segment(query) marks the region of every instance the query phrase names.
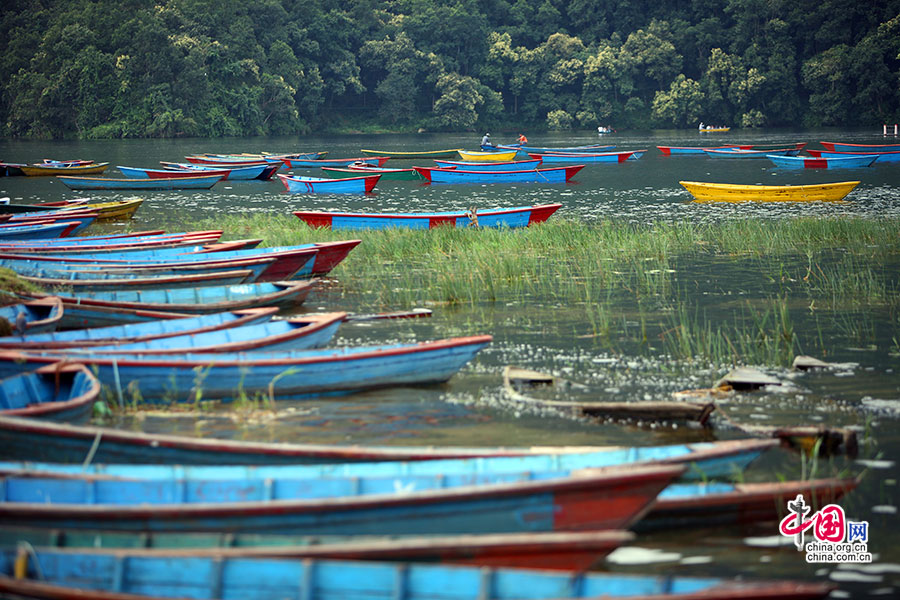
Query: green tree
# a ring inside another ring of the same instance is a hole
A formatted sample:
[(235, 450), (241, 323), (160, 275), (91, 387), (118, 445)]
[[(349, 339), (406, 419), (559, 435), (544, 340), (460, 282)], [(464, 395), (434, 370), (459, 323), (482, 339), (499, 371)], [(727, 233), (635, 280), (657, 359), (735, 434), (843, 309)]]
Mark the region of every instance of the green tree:
[(700, 120), (703, 113), (704, 96), (699, 83), (687, 78), (681, 73), (670, 85), (668, 92), (657, 92), (652, 103), (652, 115), (655, 122), (662, 125), (680, 127), (691, 127)]

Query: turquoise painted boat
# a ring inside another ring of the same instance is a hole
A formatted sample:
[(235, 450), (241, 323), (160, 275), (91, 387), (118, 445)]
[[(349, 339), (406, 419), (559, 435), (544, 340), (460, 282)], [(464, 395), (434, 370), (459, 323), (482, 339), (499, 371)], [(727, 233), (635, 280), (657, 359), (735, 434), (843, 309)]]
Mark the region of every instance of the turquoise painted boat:
[(0, 307), (0, 318), (4, 319), (9, 325), (9, 331), (23, 335), (36, 335), (55, 331), (62, 320), (64, 313), (64, 307), (61, 299), (53, 295), (27, 302)]
[(380, 178), (379, 174), (336, 179), (332, 178), (306, 177), (279, 174), (278, 176), (288, 192), (295, 193), (368, 193), (372, 191)]
[(803, 157), (772, 155), (767, 155), (770, 161), (778, 167), (796, 169), (823, 169), (846, 168), (856, 168), (869, 167), (879, 158), (878, 155), (867, 155), (832, 157)]
[[(181, 316), (177, 319), (154, 320), (149, 322), (103, 327), (57, 331), (0, 337), (0, 347), (21, 350), (39, 351), (63, 349), (83, 349), (91, 347), (142, 342), (184, 335), (198, 334), (235, 327), (267, 322), (279, 311), (276, 307), (257, 308), (195, 316)], [(52, 297), (48, 299), (59, 303), (62, 310), (62, 301), (58, 298)]]
[(0, 380), (0, 414), (11, 417), (47, 419), (76, 422), (86, 420), (91, 414), (94, 403), (99, 397), (101, 386), (96, 377), (82, 364), (68, 363), (61, 365), (51, 365)]
[[(195, 401), (198, 393), (205, 399), (229, 401), (239, 397), (260, 395), (265, 398), (300, 398), (315, 395), (345, 393), (384, 387), (442, 383), (448, 380), (492, 340), (490, 335), (455, 338), (410, 344), (346, 347), (318, 350), (252, 353), (183, 354), (161, 358), (122, 354), (98, 355), (83, 354), (77, 359), (97, 369), (98, 379), (120, 392), (134, 382), (133, 387), (146, 401)], [(0, 354), (0, 375), (11, 375), (59, 361), (63, 356), (58, 353), (28, 353), (3, 350)]]
[(643, 154), (643, 150), (637, 151), (627, 151), (595, 153), (528, 153), (531, 158), (540, 158), (544, 164), (559, 163), (587, 164), (594, 163), (621, 163), (634, 158), (638, 158)]
[(570, 475), (555, 472), (534, 480), (522, 475), (467, 478), (437, 476), (393, 479), (360, 478), (198, 481), (109, 479), (78, 475), (63, 478), (30, 473), (6, 476), (0, 495), (0, 523), (20, 526), (77, 530), (201, 532), (251, 532), (314, 535), (434, 535), (571, 531), (625, 529), (640, 519), (660, 492), (686, 470), (682, 464), (601, 469)]
[[(874, 154), (878, 157), (875, 163), (900, 162), (900, 151), (880, 151), (878, 152), (866, 152), (861, 155), (865, 155)], [(809, 154), (815, 157), (830, 158), (840, 158), (845, 157), (860, 156), (861, 154), (856, 152), (830, 152), (818, 150), (808, 150)]]
[(122, 179), (87, 177), (58, 176), (58, 179), (71, 189), (76, 190), (144, 190), (148, 191), (159, 190), (194, 189), (209, 189), (224, 177), (221, 175), (200, 175), (191, 177), (180, 177), (176, 176), (163, 178), (147, 179)]
[[(639, 597), (643, 600), (717, 600), (750, 599), (813, 600), (826, 597), (836, 586), (828, 584), (771, 580), (741, 581), (712, 577), (696, 578), (671, 575), (652, 576), (585, 572), (557, 572), (536, 570), (388, 562), (362, 562), (320, 559), (305, 560), (225, 558), (197, 555), (142, 555), (136, 552), (91, 550), (36, 549), (32, 554), (7, 549), (0, 556), (0, 591), (19, 597), (56, 600), (88, 595), (95, 600), (147, 600), (159, 598), (250, 598), (294, 600), (352, 599), (357, 600), (430, 600), (451, 597), (455, 600), (559, 600), (575, 598), (605, 598), (611, 600)], [(23, 566), (24, 577), (14, 578), (16, 562)]]
[(530, 159), (504, 162), (490, 162), (484, 163), (474, 162), (456, 161), (436, 160), (435, 162), (439, 168), (451, 168), (470, 171), (477, 171), (481, 170), (490, 171), (514, 171), (535, 169), (539, 167), (542, 163), (541, 159)]
[(540, 206), (530, 206), (491, 210), (438, 212), (434, 213), (353, 213), (306, 211), (295, 211), (293, 214), (310, 226), (337, 229), (383, 229), (392, 228), (429, 229), (440, 226), (463, 227), (473, 226), (494, 228), (505, 227), (511, 228), (524, 227), (546, 221), (562, 204), (549, 204)]
[(531, 169), (514, 171), (506, 170), (493, 171), (431, 168), (427, 167), (414, 167), (430, 183), (564, 183), (568, 181), (585, 166), (579, 164), (563, 167)]

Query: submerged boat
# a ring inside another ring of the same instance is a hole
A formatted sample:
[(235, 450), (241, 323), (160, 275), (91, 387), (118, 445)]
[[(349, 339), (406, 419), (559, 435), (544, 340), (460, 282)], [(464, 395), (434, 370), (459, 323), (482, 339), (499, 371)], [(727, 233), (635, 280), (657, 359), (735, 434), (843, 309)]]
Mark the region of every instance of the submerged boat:
[(57, 178), (72, 190), (164, 190), (187, 189), (209, 189), (224, 177), (220, 175), (196, 175), (191, 177), (177, 176), (163, 177), (151, 179), (125, 179), (61, 176)]
[(855, 181), (821, 184), (790, 186), (723, 184), (702, 182), (680, 181), (679, 183), (691, 193), (697, 202), (799, 202), (822, 201), (840, 201), (850, 193), (860, 182)]
[(475, 226), (480, 227), (523, 227), (544, 221), (563, 205), (551, 204), (548, 205), (519, 207), (507, 209), (483, 210), (428, 213), (356, 213), (301, 211), (292, 213), (312, 227), (321, 227), (335, 229), (383, 229), (395, 227), (417, 229), (429, 229), (440, 226), (461, 227)]
[(80, 421), (88, 418), (100, 393), (101, 387), (99, 381), (83, 364), (69, 363), (49, 365), (31, 372), (26, 372), (0, 380), (0, 416), (49, 419), (60, 421)]
[[(195, 401), (199, 393), (203, 398), (229, 401), (239, 397), (260, 395), (265, 398), (300, 398), (314, 395), (344, 393), (376, 388), (441, 383), (447, 381), (492, 340), (490, 335), (482, 335), (408, 344), (345, 347), (320, 350), (249, 353), (184, 354), (163, 358), (146, 357), (124, 354), (79, 356), (79, 360), (96, 368), (98, 379), (120, 391), (135, 381), (133, 388), (145, 401)], [(14, 374), (61, 360), (59, 354), (4, 351), (0, 353), (0, 374)]]
[(508, 170), (493, 171), (483, 170), (464, 170), (457, 168), (447, 169), (424, 167), (413, 167), (430, 183), (564, 183), (570, 180), (584, 165), (578, 164), (564, 167), (554, 167), (512, 171)]
[(789, 156), (767, 155), (770, 161), (777, 166), (782, 168), (815, 169), (854, 168), (858, 168), (871, 166), (879, 158), (878, 155), (866, 155), (834, 157), (830, 158), (826, 157), (809, 157)]
[(373, 190), (381, 175), (377, 174), (343, 178), (327, 178), (292, 176), (280, 174), (278, 176), (288, 192), (295, 193), (369, 193)]
[(8, 330), (10, 334), (17, 333), (21, 335), (34, 335), (55, 331), (62, 320), (64, 313), (64, 307), (61, 299), (55, 296), (49, 296), (18, 304), (9, 305), (0, 307), (0, 317), (8, 323)]

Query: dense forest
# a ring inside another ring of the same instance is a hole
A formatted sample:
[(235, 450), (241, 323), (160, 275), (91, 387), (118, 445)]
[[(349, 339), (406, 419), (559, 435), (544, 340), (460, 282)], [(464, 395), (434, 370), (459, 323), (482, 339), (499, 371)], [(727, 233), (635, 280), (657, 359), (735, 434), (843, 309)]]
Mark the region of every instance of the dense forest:
[(619, 128), (696, 127), (699, 121), (738, 127), (772, 126), (878, 125), (900, 121), (900, 0), (666, 0), (216, 0), (4, 0), (0, 13), (0, 118), (5, 136), (48, 138), (74, 137), (93, 138), (257, 135), (359, 130), (465, 130), (490, 127), (589, 128), (602, 124)]

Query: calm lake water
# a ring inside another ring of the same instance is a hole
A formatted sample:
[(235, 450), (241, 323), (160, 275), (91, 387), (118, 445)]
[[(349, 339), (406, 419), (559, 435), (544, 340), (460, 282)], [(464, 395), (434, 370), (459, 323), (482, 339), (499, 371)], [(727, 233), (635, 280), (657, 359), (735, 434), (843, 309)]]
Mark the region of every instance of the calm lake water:
[[(393, 389), (329, 399), (280, 404), (277, 415), (263, 412), (234, 420), (224, 411), (180, 418), (152, 415), (121, 419), (120, 426), (245, 439), (345, 443), (460, 445), (642, 445), (741, 437), (720, 421), (713, 430), (578, 422), (562, 415), (538, 413), (510, 404), (502, 388), (502, 366), (514, 364), (561, 375), (591, 386), (591, 400), (668, 400), (673, 391), (711, 386), (727, 369), (686, 365), (666, 358), (664, 347), (641, 348), (636, 342), (643, 314), (615, 291), (609, 305), (612, 336), (593, 336), (583, 312), (546, 298), (488, 303), (453, 309), (436, 306), (432, 319), (344, 326), (336, 344), (429, 339), (476, 333), (491, 333), (496, 340), (447, 385), (422, 389)], [(558, 215), (590, 222), (614, 219), (640, 225), (658, 222), (696, 222), (747, 219), (776, 220), (804, 216), (882, 218), (900, 216), (900, 166), (895, 163), (850, 170), (781, 170), (765, 160), (732, 160), (687, 156), (663, 157), (655, 145), (697, 146), (728, 143), (775, 144), (826, 140), (876, 144), (900, 142), (866, 131), (767, 130), (721, 134), (675, 131), (628, 132), (599, 138), (621, 150), (648, 149), (641, 160), (588, 166), (569, 185), (426, 185), (416, 182), (382, 182), (370, 195), (288, 195), (278, 181), (224, 182), (205, 192), (148, 192), (133, 227), (183, 230), (190, 222), (226, 213), (288, 214), (295, 210), (447, 210), (562, 202)], [(630, 549), (615, 553), (605, 565), (609, 570), (754, 578), (786, 577), (830, 581), (841, 586), (835, 597), (896, 596), (900, 583), (900, 549), (889, 540), (900, 532), (896, 513), (900, 414), (900, 317), (883, 308), (816, 312), (799, 298), (790, 298), (791, 319), (797, 332), (816, 331), (803, 351), (826, 350), (831, 361), (855, 364), (844, 369), (804, 375), (760, 365), (785, 382), (778, 391), (741, 394), (722, 405), (736, 419), (757, 424), (840, 425), (856, 427), (863, 442), (858, 459), (837, 458), (817, 464), (817, 477), (866, 473), (858, 489), (840, 502), (851, 520), (868, 522), (872, 565), (810, 565), (773, 523), (746, 528), (713, 528), (640, 536)], [(0, 141), (0, 158), (12, 162), (84, 158), (128, 166), (151, 167), (195, 153), (329, 151), (328, 158), (359, 157), (361, 148), (391, 150), (476, 149), (483, 131), (470, 134), (368, 135), (332, 137), (44, 142)], [(715, 257), (689, 258), (670, 265), (672, 294), (713, 322), (729, 322), (743, 311), (785, 294), (782, 282), (771, 279), (765, 259)], [(679, 180), (760, 184), (802, 184), (852, 180), (862, 181), (845, 203), (758, 205), (693, 204)], [(82, 197), (53, 178), (0, 178), (0, 194), (18, 203)], [(349, 282), (334, 277), (309, 298), (303, 310), (344, 310), (369, 313), (363, 294), (346, 293)], [(743, 475), (749, 481), (800, 478), (809, 468), (797, 453), (773, 450)], [(576, 145), (599, 143), (595, 132), (530, 135), (531, 145)], [(877, 270), (888, 294), (900, 294), (900, 265), (895, 255)], [(803, 272), (805, 257), (777, 258), (787, 272)], [(95, 198), (126, 198), (138, 193), (95, 192)], [(651, 317), (664, 321), (665, 307), (646, 308)], [(495, 142), (512, 141), (516, 132), (493, 135)], [(402, 167), (431, 161), (391, 161)], [(343, 278), (352, 278), (352, 253)]]

